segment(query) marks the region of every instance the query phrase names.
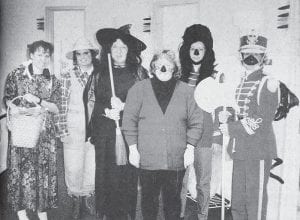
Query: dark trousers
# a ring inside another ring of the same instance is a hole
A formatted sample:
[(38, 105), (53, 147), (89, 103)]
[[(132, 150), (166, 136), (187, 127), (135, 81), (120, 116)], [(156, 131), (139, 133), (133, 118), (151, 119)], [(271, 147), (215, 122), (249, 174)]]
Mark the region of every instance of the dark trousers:
[(165, 220), (176, 220), (180, 219), (180, 213), (181, 203), (180, 194), (182, 186), (182, 181), (184, 176), (185, 170), (176, 171), (166, 170), (146, 170), (140, 169), (140, 178), (142, 194), (142, 201), (141, 201), (143, 220), (156, 220), (158, 212), (159, 204), (159, 195), (162, 190), (162, 196), (164, 211)]
[(238, 160), (234, 159), (233, 162), (232, 194), (232, 212), (233, 220), (265, 220), (267, 212), (267, 185), (269, 177), (271, 164), (271, 160)]
[(117, 166), (115, 160), (115, 137), (102, 137), (96, 140), (95, 142), (96, 169), (95, 182), (96, 209), (99, 216), (105, 215), (107, 220), (127, 220), (129, 216), (133, 219), (135, 218), (137, 199), (137, 192), (138, 170), (131, 165)]

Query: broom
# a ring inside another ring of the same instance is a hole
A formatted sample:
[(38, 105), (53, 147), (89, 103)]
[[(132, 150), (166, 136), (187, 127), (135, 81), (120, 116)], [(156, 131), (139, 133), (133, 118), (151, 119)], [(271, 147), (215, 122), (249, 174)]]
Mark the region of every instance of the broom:
[[(116, 139), (115, 146), (116, 164), (119, 165), (126, 165), (127, 163), (127, 155), (125, 143), (123, 138), (118, 120), (115, 121), (116, 125)], [(115, 92), (115, 91), (112, 68), (111, 55), (112, 54), (108, 53), (108, 59), (110, 79), (112, 93), (112, 97), (116, 97)]]

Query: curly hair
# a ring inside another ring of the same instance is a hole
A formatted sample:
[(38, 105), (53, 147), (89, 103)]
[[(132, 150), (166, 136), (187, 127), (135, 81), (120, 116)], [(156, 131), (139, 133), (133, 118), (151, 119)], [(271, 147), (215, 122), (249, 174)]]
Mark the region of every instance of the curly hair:
[(199, 71), (200, 75), (196, 83), (197, 84), (204, 79), (212, 75), (214, 69), (215, 55), (213, 49), (213, 40), (209, 28), (203, 25), (199, 24), (194, 24), (186, 29), (183, 37), (183, 41), (180, 47), (179, 52), (179, 56), (181, 67), (181, 80), (187, 83), (190, 74), (193, 70), (193, 65), (192, 61), (190, 57), (190, 48), (192, 44), (199, 41), (203, 43), (205, 47), (205, 53), (203, 58), (201, 62), (201, 66)]
[(154, 55), (150, 63), (150, 74), (154, 75), (155, 71), (155, 67), (156, 61), (163, 57), (164, 57), (171, 62), (174, 66), (173, 73), (173, 77), (177, 79), (179, 79), (181, 76), (180, 72), (180, 68), (177, 61), (176, 62), (175, 53), (173, 51), (169, 50), (162, 50), (161, 52), (154, 54)]
[(27, 54), (29, 58), (29, 54), (33, 54), (39, 47), (42, 47), (43, 48), (45, 52), (49, 52), (50, 56), (53, 54), (54, 50), (54, 48), (52, 44), (48, 42), (41, 40), (37, 41), (35, 41), (32, 43), (27, 45)]

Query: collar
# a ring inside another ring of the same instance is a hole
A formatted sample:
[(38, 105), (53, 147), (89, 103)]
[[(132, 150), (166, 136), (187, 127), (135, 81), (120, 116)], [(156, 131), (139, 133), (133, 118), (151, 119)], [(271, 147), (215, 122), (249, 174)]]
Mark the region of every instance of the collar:
[(246, 70), (243, 75), (242, 78), (249, 79), (247, 78), (252, 78), (252, 76), (260, 74), (262, 74), (263, 70), (263, 67), (258, 67), (257, 69), (253, 70), (250, 71)]
[(200, 64), (193, 64), (193, 72), (199, 72), (201, 66), (201, 62)]
[(124, 65), (113, 65), (114, 68), (125, 68), (126, 66), (126, 64), (122, 64)]
[(29, 70), (29, 66), (31, 65), (33, 70), (33, 72), (35, 72), (34, 69), (37, 69), (32, 65), (32, 61), (30, 60), (27, 61), (21, 64), (25, 67), (24, 73), (23, 71), (23, 75), (28, 77), (31, 80), (34, 78), (31, 76), (36, 75), (43, 75), (46, 79), (50, 79), (51, 78), (51, 74), (49, 70), (50, 69), (44, 69), (44, 71), (40, 74), (31, 74)]
[(94, 69), (93, 64), (88, 70), (84, 71), (79, 67), (78, 67), (81, 73), (87, 72), (86, 73), (90, 76), (91, 75)]

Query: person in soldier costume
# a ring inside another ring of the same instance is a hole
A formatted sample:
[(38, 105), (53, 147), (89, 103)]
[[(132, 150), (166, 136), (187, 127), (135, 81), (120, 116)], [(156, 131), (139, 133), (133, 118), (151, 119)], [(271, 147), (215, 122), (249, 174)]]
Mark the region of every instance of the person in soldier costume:
[(266, 60), (267, 38), (257, 34), (253, 31), (248, 35), (241, 37), (239, 50), (241, 59), (241, 63), (245, 70), (242, 74), (240, 83), (237, 88), (235, 96), (238, 109), (235, 116), (236, 120), (226, 122), (230, 113), (226, 111), (220, 111), (219, 116), (220, 122), (224, 122), (220, 126), (221, 133), (230, 137), (230, 141), (228, 149), (232, 155), (233, 161), (232, 194), (232, 215), (234, 220), (250, 220), (254, 219), (259, 220), (265, 220), (267, 212), (267, 189), (272, 159), (277, 157), (275, 137), (272, 124), (278, 106), (279, 98), (279, 82), (271, 77), (266, 75), (263, 69)]

